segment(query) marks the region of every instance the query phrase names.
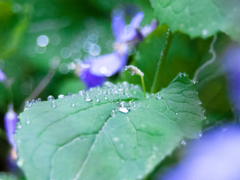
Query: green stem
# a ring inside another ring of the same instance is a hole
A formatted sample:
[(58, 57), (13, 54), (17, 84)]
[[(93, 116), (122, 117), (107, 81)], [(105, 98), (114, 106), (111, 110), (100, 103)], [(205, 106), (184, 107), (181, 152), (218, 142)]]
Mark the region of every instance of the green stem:
[(7, 79), (6, 83), (5, 81), (5, 86), (7, 90), (9, 99), (9, 103), (12, 104), (13, 104), (13, 100), (12, 87), (11, 89), (12, 83), (15, 81), (12, 79)]
[(155, 93), (160, 90), (158, 85), (160, 81), (163, 70), (167, 57), (170, 47), (172, 40), (173, 35), (172, 34), (169, 29), (167, 32), (167, 38), (164, 49), (162, 50), (159, 61), (157, 67), (156, 73), (154, 79), (153, 84), (151, 88), (151, 93)]
[(141, 80), (144, 94), (145, 98), (146, 96), (146, 92), (144, 80), (144, 76), (141, 76)]

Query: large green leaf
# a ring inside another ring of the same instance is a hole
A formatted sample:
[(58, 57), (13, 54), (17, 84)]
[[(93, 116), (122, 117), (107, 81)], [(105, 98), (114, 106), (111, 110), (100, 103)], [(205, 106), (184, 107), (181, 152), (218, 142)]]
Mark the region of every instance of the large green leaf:
[(40, 102), (32, 105), (20, 115), (21, 128), (18, 130), (15, 138), (18, 143), (18, 154), (19, 158), (18, 163), (25, 172), (27, 179), (96, 179), (141, 179), (153, 170), (155, 166), (174, 150), (184, 138), (196, 138), (201, 128), (201, 122), (204, 117), (200, 106), (200, 102), (197, 95), (194, 84), (184, 74), (179, 74), (170, 84), (169, 86), (158, 93), (146, 99), (138, 86), (130, 85), (126, 83), (115, 85), (108, 83), (105, 87), (92, 89), (83, 98), (80, 94), (52, 101)]
[(240, 41), (240, 15), (239, 11), (240, 5), (240, 0), (228, 0), (230, 1), (222, 0), (203, 0), (199, 1), (189, 0), (152, 0), (151, 2), (154, 9), (159, 19), (161, 24), (167, 24), (173, 32), (180, 31), (185, 33), (193, 37), (207, 37), (211, 36), (217, 32), (220, 31), (224, 32), (229, 35), (235, 40)]

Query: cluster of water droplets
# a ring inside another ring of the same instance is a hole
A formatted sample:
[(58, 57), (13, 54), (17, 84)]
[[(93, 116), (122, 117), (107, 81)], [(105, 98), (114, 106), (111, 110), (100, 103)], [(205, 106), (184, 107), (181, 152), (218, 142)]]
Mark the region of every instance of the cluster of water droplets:
[[(100, 102), (109, 101), (117, 101), (122, 98), (130, 98), (137, 94), (137, 91), (141, 91), (141, 88), (137, 85), (130, 84), (126, 82), (115, 84), (112, 83), (108, 81), (104, 83), (103, 87), (99, 87), (91, 88), (87, 91), (83, 90), (75, 94), (68, 93), (66, 96), (62, 94), (60, 94), (57, 98), (66, 103), (70, 103), (72, 107), (75, 107), (76, 105), (73, 100), (76, 98), (83, 98), (84, 101), (89, 102), (94, 102), (95, 104)], [(36, 100), (26, 101), (25, 106), (25, 110), (29, 109), (30, 108), (35, 104), (42, 101), (41, 100), (40, 98)], [(54, 97), (51, 95), (47, 97), (47, 101), (51, 102), (51, 107), (53, 108), (57, 108), (57, 102)]]
[(39, 98), (36, 100), (34, 99), (30, 101), (26, 101), (25, 103), (24, 110), (26, 110), (32, 107), (33, 105), (42, 101), (41, 98)]

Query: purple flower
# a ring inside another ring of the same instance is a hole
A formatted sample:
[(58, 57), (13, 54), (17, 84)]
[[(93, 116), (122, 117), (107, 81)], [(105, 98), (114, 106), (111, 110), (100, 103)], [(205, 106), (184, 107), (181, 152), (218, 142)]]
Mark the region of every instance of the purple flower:
[(234, 112), (237, 114), (240, 114), (240, 83), (239, 79), (240, 75), (240, 46), (237, 44), (231, 44), (226, 50), (222, 57), (221, 56), (222, 61), (221, 66), (222, 64), (222, 68), (226, 74), (228, 84), (227, 88), (228, 88), (230, 100), (232, 104)]
[(240, 164), (240, 158), (239, 154), (240, 150), (240, 128), (238, 124), (220, 127), (214, 130), (203, 135), (201, 139), (196, 141), (191, 144), (190, 148), (186, 151), (186, 156), (180, 164), (171, 170), (159, 179), (164, 180), (240, 180), (240, 174), (239, 170)]
[(89, 60), (84, 63), (83, 63), (78, 66), (78, 70), (77, 74), (81, 79), (84, 84), (85, 84), (87, 90), (88, 89), (92, 87), (100, 86), (106, 81), (106, 77), (102, 76), (98, 76), (94, 75), (91, 73), (90, 74), (90, 69), (92, 62), (92, 60)]
[(155, 21), (150, 25), (143, 28), (139, 29), (140, 24), (144, 16), (143, 12), (138, 12), (132, 19), (129, 25), (126, 25), (122, 15), (113, 16), (112, 22), (112, 26), (113, 34), (115, 38), (115, 41), (113, 45), (114, 49), (114, 52), (104, 55), (98, 57), (90, 63), (86, 61), (81, 66), (87, 68), (83, 68), (80, 74), (80, 77), (87, 87), (88, 88), (97, 86), (103, 84), (107, 77), (109, 77), (121, 70), (122, 70), (127, 63), (127, 59), (128, 55), (127, 54), (130, 49), (136, 46), (136, 44), (143, 40), (145, 37), (157, 27), (157, 23)]
[(18, 122), (17, 115), (13, 110), (13, 107), (11, 103), (9, 106), (8, 112), (5, 114), (4, 119), (4, 123), (7, 136), (9, 142), (12, 146), (15, 151), (16, 151), (16, 145), (14, 139), (14, 134), (16, 127), (16, 123)]
[(6, 80), (6, 76), (2, 71), (0, 68), (0, 82), (5, 81)]

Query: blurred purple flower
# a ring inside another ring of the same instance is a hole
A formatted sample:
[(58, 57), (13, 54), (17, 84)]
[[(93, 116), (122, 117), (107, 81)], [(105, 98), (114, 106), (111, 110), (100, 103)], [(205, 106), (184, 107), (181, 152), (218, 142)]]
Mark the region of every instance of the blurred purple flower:
[(6, 80), (6, 76), (2, 71), (0, 68), (0, 82), (5, 81)]
[(239, 169), (240, 165), (240, 158), (239, 154), (240, 150), (240, 128), (238, 124), (225, 126), (218, 128), (213, 131), (206, 133), (201, 139), (196, 141), (191, 144), (191, 148), (187, 151), (186, 156), (180, 164), (176, 167), (172, 169), (162, 177), (159, 179), (164, 180), (240, 180), (240, 173)]
[(131, 48), (135, 47), (137, 43), (141, 41), (150, 33), (157, 27), (157, 23), (158, 22), (154, 21), (149, 25), (141, 29), (139, 29), (140, 24), (144, 16), (143, 12), (138, 12), (132, 19), (129, 25), (126, 25), (124, 20), (122, 14), (113, 16), (112, 22), (112, 26), (113, 34), (115, 38), (114, 46), (114, 52), (104, 55), (98, 57), (90, 63), (86, 63), (87, 61), (85, 60), (81, 67), (89, 66), (86, 68), (81, 68), (79, 75), (83, 82), (86, 84), (87, 88), (94, 87), (100, 85), (102, 85), (106, 78), (111, 76), (119, 71), (123, 69), (127, 62), (128, 52)]
[(77, 74), (81, 79), (84, 84), (85, 84), (87, 90), (88, 89), (92, 87), (100, 86), (106, 81), (106, 77), (102, 76), (98, 76), (94, 75), (91, 73), (90, 74), (90, 69), (92, 62), (92, 60), (89, 60), (84, 63), (83, 63), (78, 66), (78, 70)]
[(233, 107), (233, 109), (239, 116), (240, 112), (240, 69), (240, 45), (238, 44), (234, 44), (229, 46), (222, 57), (222, 62), (221, 64), (223, 69), (226, 74), (228, 82), (228, 88), (230, 99), (232, 103)]
[(12, 147), (16, 152), (16, 145), (14, 139), (14, 134), (16, 127), (17, 121), (18, 123), (17, 114), (13, 111), (13, 107), (11, 103), (9, 106), (8, 112), (5, 114), (4, 119), (4, 124), (7, 136), (9, 142), (12, 146)]

